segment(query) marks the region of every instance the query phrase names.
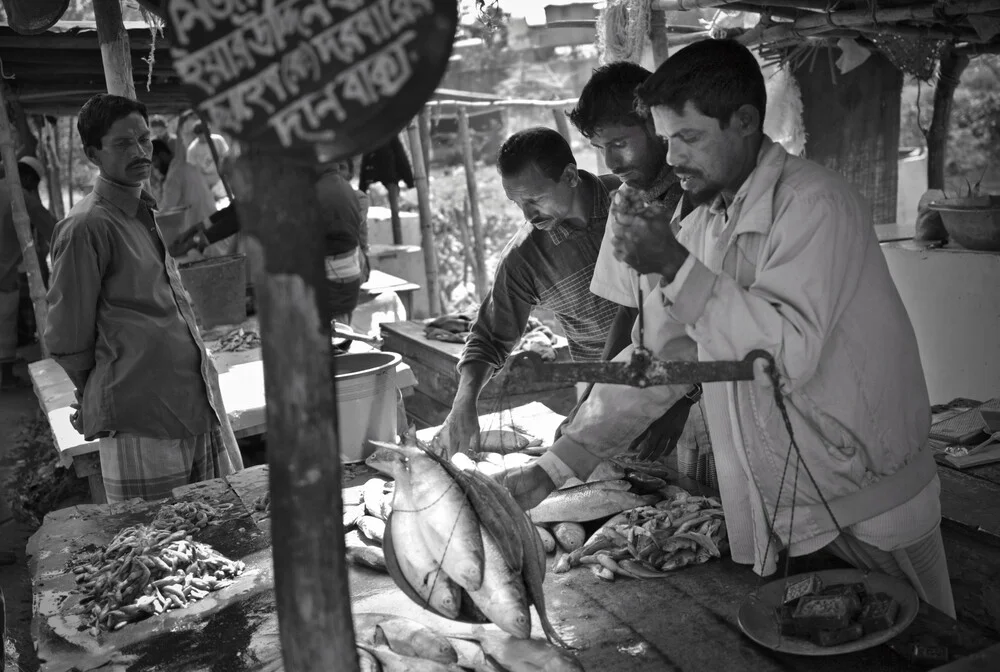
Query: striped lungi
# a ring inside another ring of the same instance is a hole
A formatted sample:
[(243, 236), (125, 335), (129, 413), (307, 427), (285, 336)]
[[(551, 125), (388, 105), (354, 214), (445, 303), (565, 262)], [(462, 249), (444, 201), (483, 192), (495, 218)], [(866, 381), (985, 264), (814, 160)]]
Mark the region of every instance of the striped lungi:
[(833, 554), (858, 568), (878, 571), (908, 582), (914, 587), (920, 599), (937, 608), (952, 618), (956, 616), (954, 601), (940, 527), (936, 526), (934, 530), (912, 544), (892, 551), (884, 551), (846, 534), (840, 535), (826, 547)]
[(692, 405), (685, 427), (676, 449), (678, 470), (681, 474), (713, 489), (718, 489), (718, 479), (708, 431), (702, 407), (703, 401), (698, 402)]
[(113, 437), (100, 439), (99, 444), (102, 474), (108, 503), (120, 502), (135, 498), (151, 501), (169, 497), (173, 489), (189, 484), (226, 476), (238, 470), (239, 458), (228, 454), (221, 427), (215, 426), (209, 432), (181, 439), (157, 439), (119, 433)]

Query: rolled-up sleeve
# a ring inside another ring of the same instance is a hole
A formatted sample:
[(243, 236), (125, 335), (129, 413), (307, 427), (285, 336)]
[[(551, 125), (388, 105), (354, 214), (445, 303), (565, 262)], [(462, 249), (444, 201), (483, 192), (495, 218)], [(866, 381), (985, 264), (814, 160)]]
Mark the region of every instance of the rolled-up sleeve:
[(65, 220), (57, 229), (52, 249), (53, 269), (48, 296), (48, 320), (43, 337), (52, 357), (76, 383), (94, 367), (95, 351), (97, 308), (103, 277), (110, 254), (109, 244), (106, 238), (89, 226), (87, 220)]
[(686, 327), (687, 332), (712, 360), (735, 360), (758, 348), (772, 353), (791, 390), (809, 381), (816, 369), (830, 330), (856, 291), (868, 241), (859, 223), (867, 219), (859, 199), (847, 195), (826, 193), (793, 198), (782, 211), (777, 212), (761, 265), (751, 286), (745, 289), (727, 274), (717, 274), (695, 259), (686, 277), (663, 288), (669, 316)]
[(491, 364), (496, 370), (501, 368), (525, 331), (532, 309), (537, 304), (536, 293), (532, 291), (530, 282), (515, 259), (507, 254), (500, 263), (491, 289), (480, 306), (477, 318), (474, 322), (459, 364), (459, 368), (471, 360)]

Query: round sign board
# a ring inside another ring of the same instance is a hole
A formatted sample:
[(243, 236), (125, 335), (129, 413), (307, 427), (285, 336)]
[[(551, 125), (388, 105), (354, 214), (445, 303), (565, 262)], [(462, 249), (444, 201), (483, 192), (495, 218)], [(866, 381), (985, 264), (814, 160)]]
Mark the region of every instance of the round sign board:
[(458, 19), (456, 0), (166, 0), (164, 11), (175, 69), (209, 126), (243, 140), (292, 152), (311, 151), (321, 143), (337, 158), (360, 154), (380, 146), (407, 125), (433, 93), (443, 75), (450, 56)]
[(3, 0), (3, 5), (6, 11), (9, 26), (19, 34), (28, 35), (34, 35), (46, 32), (60, 20), (68, 6), (70, 0)]

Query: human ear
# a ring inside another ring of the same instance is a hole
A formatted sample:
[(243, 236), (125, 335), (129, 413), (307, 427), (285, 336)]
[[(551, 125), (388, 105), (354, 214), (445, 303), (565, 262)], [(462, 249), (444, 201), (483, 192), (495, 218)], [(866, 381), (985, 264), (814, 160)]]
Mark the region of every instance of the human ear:
[(84, 146), (84, 152), (88, 160), (97, 168), (101, 168), (100, 156), (96, 153), (100, 150), (96, 148), (89, 146)]
[(567, 164), (561, 176), (561, 181), (564, 182), (574, 189), (577, 185), (578, 186), (580, 180), (577, 167), (575, 164)]
[(751, 136), (761, 131), (762, 127), (761, 113), (757, 108), (749, 104), (744, 104), (734, 113), (732, 122), (739, 134), (743, 137)]

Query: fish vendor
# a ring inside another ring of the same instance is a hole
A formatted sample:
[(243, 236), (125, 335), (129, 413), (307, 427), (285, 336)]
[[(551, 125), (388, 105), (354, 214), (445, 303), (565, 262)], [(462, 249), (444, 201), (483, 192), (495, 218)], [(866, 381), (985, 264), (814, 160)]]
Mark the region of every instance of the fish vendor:
[[(436, 441), (448, 455), (477, 450), (480, 430), (477, 407), (479, 395), (494, 373), (503, 365), (525, 331), (533, 307), (552, 310), (568, 337), (570, 356), (576, 361), (603, 361), (606, 341), (617, 313), (617, 304), (589, 292), (590, 284), (605, 231), (612, 191), (621, 184), (614, 176), (599, 177), (578, 168), (569, 143), (557, 131), (541, 126), (516, 132), (505, 141), (498, 152), (497, 167), (506, 197), (520, 208), (526, 221), (503, 251), (492, 285), (480, 307), (458, 366), (460, 380), (450, 412)], [(617, 352), (628, 342), (625, 338), (612, 352)]]
[(169, 497), (174, 488), (190, 483), (221, 477), (242, 469), (242, 459), (222, 403), (217, 371), (209, 358), (196, 323), (190, 296), (183, 287), (175, 261), (168, 255), (155, 218), (156, 203), (142, 187), (152, 168), (152, 142), (146, 107), (140, 102), (111, 94), (97, 94), (81, 107), (77, 126), (86, 157), (100, 170), (92, 192), (77, 204), (57, 226), (52, 247), (53, 271), (48, 295), (49, 313), (44, 338), (54, 360), (63, 368), (74, 385), (78, 403), (71, 424), (89, 440), (98, 439), (103, 479), (109, 504), (135, 498), (154, 500)]
[[(647, 201), (660, 201), (671, 213), (682, 200), (684, 192), (670, 165), (666, 163), (666, 142), (657, 136), (651, 118), (638, 116), (635, 106), (635, 91), (652, 73), (638, 64), (626, 60), (606, 64), (596, 69), (582, 90), (577, 103), (568, 116), (571, 123), (602, 154), (607, 168), (628, 187), (637, 191)], [(677, 445), (692, 406), (698, 402), (701, 391), (700, 386), (677, 401), (634, 440), (630, 450), (636, 452), (640, 459), (655, 459), (670, 454)], [(617, 315), (607, 339), (603, 360), (609, 360), (631, 342), (630, 332), (638, 314), (635, 300), (630, 292), (622, 292), (612, 285), (596, 291), (592, 285), (601, 278), (591, 280), (591, 291), (618, 304)], [(567, 418), (568, 422), (593, 387), (589, 386)], [(688, 199), (684, 199), (682, 214), (686, 215), (691, 209)], [(697, 464), (689, 460), (680, 460), (685, 464)]]
[[(774, 572), (779, 551), (798, 557), (826, 548), (853, 565), (908, 580), (922, 599), (954, 618), (955, 610), (940, 529), (940, 483), (927, 442), (931, 419), (928, 395), (913, 328), (877, 243), (870, 207), (857, 189), (836, 172), (789, 154), (762, 132), (767, 93), (760, 68), (749, 49), (732, 40), (705, 40), (676, 51), (637, 90), (637, 99), (652, 116), (657, 133), (669, 140), (667, 158), (696, 208), (673, 229), (671, 213), (632, 205), (639, 195), (624, 188), (618, 194), (595, 273), (595, 291), (611, 286), (644, 301), (646, 347), (662, 360), (738, 361), (757, 348), (773, 355), (783, 404), (779, 405), (761, 359), (756, 381), (704, 384), (704, 402), (733, 560), (764, 576)], [(621, 453), (644, 428), (690, 390), (685, 385), (638, 388), (598, 384), (553, 446), (535, 464), (500, 475), (523, 508), (531, 508), (571, 477), (586, 478), (604, 458)], [(632, 340), (640, 346), (638, 324)], [(627, 361), (631, 348), (616, 358)]]

